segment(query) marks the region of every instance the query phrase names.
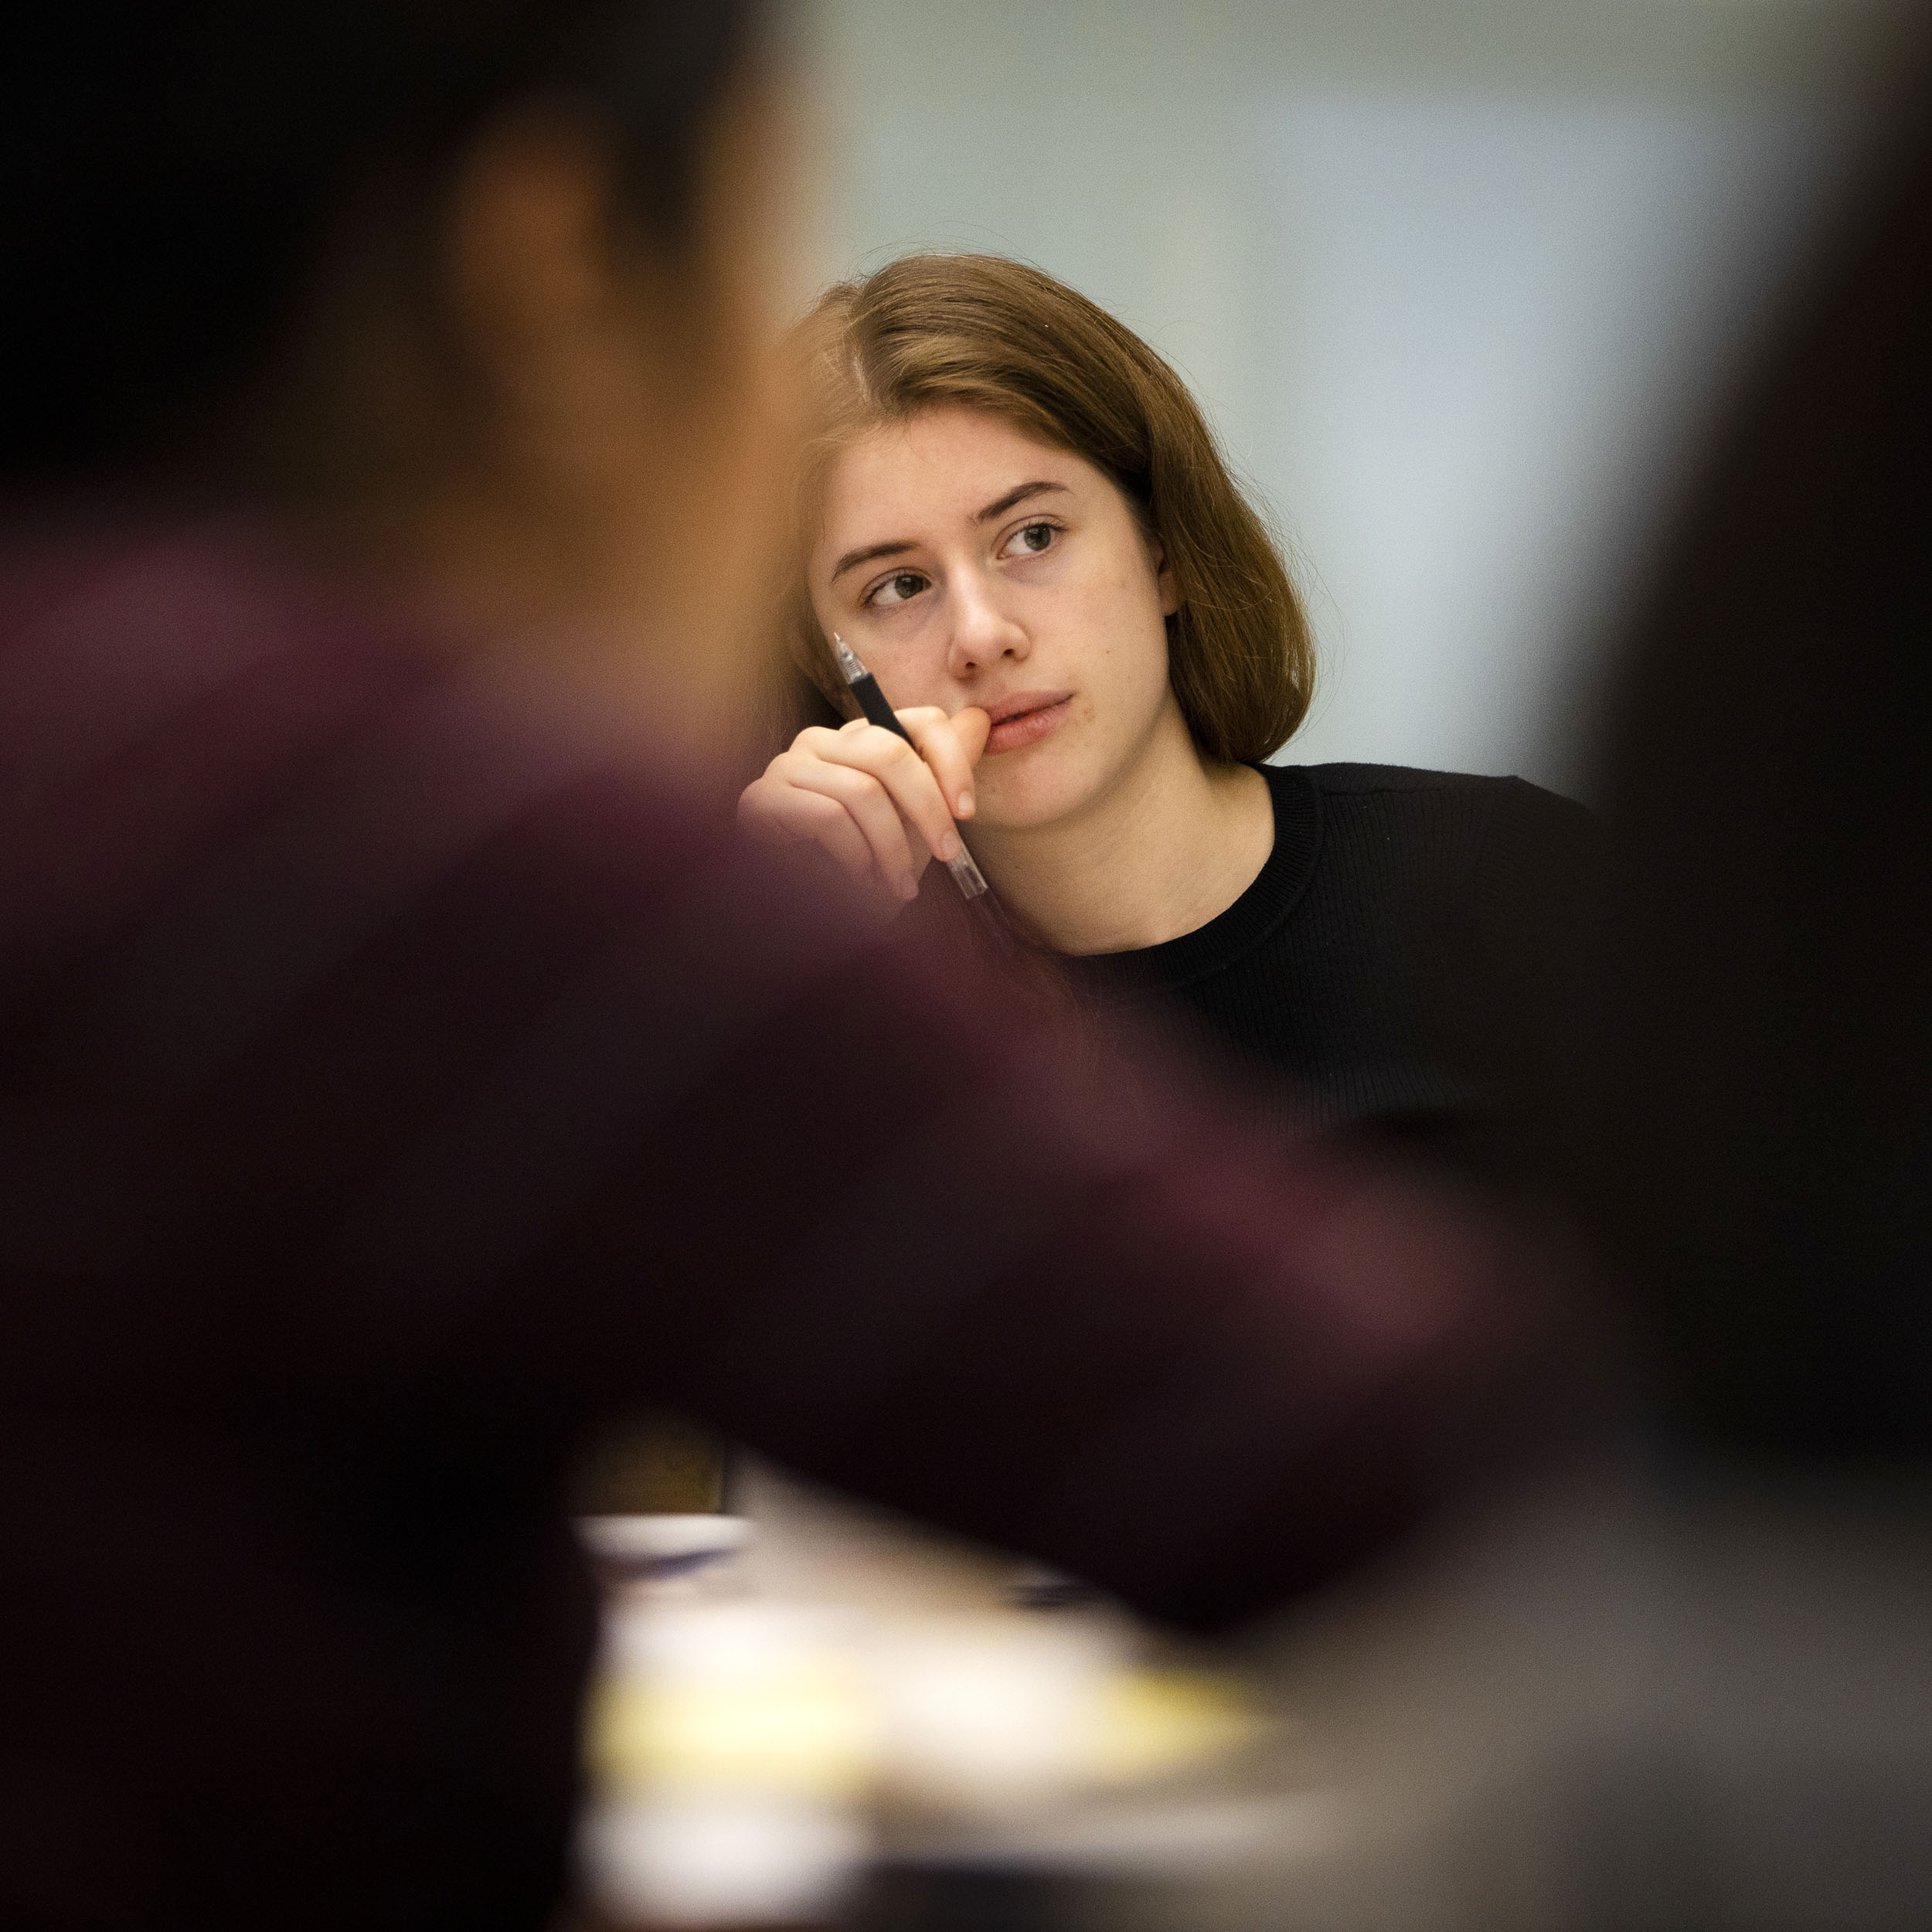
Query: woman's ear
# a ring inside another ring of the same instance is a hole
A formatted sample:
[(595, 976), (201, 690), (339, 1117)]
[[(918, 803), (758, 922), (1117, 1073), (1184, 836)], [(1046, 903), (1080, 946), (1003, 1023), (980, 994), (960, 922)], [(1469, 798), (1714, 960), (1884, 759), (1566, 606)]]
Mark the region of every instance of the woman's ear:
[(451, 502), (500, 572), (513, 566), (548, 600), (549, 630), (583, 634), (587, 620), (638, 662), (651, 655), (659, 682), (689, 687), (693, 712), (725, 719), (769, 672), (763, 647), (795, 411), (777, 355), (776, 223), (784, 202), (770, 178), (784, 151), (782, 100), (752, 77), (720, 101), (699, 148), (685, 217), (675, 233), (658, 233), (633, 216), (613, 145), (596, 124), (544, 111), (512, 116), (486, 132), (457, 166), (445, 209), (438, 294), (464, 436)]
[(449, 195), (440, 298), (444, 324), (479, 411), (486, 462), (532, 501), (563, 502), (610, 488), (648, 457), (663, 403), (678, 392), (682, 348), (677, 277), (647, 247), (628, 246), (610, 144), (592, 127), (552, 114), (515, 116), (484, 135), (459, 165)]
[(1182, 605), (1172, 572), (1166, 561), (1165, 549), (1158, 538), (1149, 530), (1143, 532), (1151, 566), (1155, 573), (1162, 614), (1165, 618), (1176, 616)]
[(484, 134), (459, 163), (449, 194), (443, 294), (447, 316), (461, 346), (487, 362), (526, 354), (560, 335), (573, 335), (607, 304), (607, 256), (613, 185), (608, 149), (587, 127), (559, 116), (528, 114), (511, 117)]
[(594, 122), (541, 108), (509, 116), (478, 139), (457, 168), (447, 205), (440, 292), (446, 322), (472, 376), (513, 408), (562, 415), (546, 426), (581, 435), (600, 423), (619, 435), (713, 410), (724, 420), (738, 416), (748, 388), (770, 386), (770, 359), (783, 321), (780, 262), (792, 222), (779, 171), (791, 151), (791, 124), (782, 94), (753, 77), (741, 81), (719, 104), (699, 148), (684, 219), (675, 238), (648, 232), (628, 209), (618, 157), (609, 135)]
[[(480, 411), (486, 462), (535, 502), (640, 491), (658, 495), (668, 479), (688, 493), (706, 472), (739, 460), (740, 485), (771, 467), (772, 444), (790, 433), (791, 410), (776, 383), (775, 196), (767, 182), (781, 121), (770, 90), (747, 84), (720, 104), (700, 151), (685, 219), (675, 239), (648, 233), (629, 213), (613, 144), (595, 124), (540, 109), (509, 117), (479, 139), (457, 168), (447, 204), (440, 291), (445, 329), (454, 348), (472, 417)], [(754, 461), (738, 447), (748, 437), (758, 442)]]

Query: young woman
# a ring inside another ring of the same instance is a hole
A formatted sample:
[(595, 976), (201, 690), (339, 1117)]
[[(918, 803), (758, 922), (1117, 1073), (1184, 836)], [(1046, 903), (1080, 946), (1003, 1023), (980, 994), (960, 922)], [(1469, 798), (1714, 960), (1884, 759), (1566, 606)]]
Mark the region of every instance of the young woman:
[(1190, 1014), (1200, 1040), (1219, 1058), (1287, 1079), (1294, 1106), (1318, 1121), (1468, 1145), (1506, 1117), (1512, 1087), (1547, 1053), (1532, 1017), (1560, 965), (1587, 865), (1590, 825), (1581, 809), (1521, 782), (1359, 765), (1268, 766), (1306, 711), (1313, 672), (1308, 628), (1285, 569), (1178, 376), (1145, 343), (1087, 300), (1038, 270), (995, 257), (919, 256), (829, 292), (801, 328), (818, 421), (801, 485), (791, 648), (821, 692), (851, 713), (828, 640), (841, 635), (879, 679), (917, 747), (863, 721), (806, 729), (742, 796), (740, 821), (759, 837), (816, 844), (893, 905), (915, 896), (929, 856), (948, 856), (962, 832), (1004, 907), (1087, 988), (1146, 995)]

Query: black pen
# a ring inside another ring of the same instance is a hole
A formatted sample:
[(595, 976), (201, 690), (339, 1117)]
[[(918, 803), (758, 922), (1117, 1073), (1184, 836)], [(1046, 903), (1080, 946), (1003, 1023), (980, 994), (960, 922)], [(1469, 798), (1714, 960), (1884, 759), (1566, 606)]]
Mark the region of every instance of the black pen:
[[(832, 640), (839, 669), (867, 719), (912, 743), (911, 736), (894, 713), (876, 680), (843, 640), (835, 633)], [(945, 862), (962, 896), (969, 901), (989, 892), (989, 886), (963, 843), (958, 855)]]

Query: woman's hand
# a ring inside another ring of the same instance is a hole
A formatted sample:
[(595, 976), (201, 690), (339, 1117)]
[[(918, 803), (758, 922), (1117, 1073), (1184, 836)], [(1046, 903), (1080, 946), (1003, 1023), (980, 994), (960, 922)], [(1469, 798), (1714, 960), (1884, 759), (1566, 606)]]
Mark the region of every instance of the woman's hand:
[(869, 882), (896, 903), (917, 896), (919, 879), (931, 856), (948, 860), (961, 849), (954, 821), (973, 815), (972, 774), (991, 728), (986, 712), (969, 706), (950, 717), (937, 707), (917, 707), (896, 713), (913, 742), (861, 719), (835, 730), (817, 726), (804, 730), (740, 796), (738, 820), (747, 833), (769, 843), (815, 842), (854, 878)]

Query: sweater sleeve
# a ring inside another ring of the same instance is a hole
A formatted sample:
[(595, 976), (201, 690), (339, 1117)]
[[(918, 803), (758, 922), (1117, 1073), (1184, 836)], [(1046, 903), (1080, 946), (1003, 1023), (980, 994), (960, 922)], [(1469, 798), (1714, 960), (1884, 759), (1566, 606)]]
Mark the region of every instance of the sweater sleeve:
[(362, 1437), (529, 1444), (526, 1461), (623, 1403), (668, 1399), (809, 1472), (1063, 1564), (1158, 1614), (1205, 1625), (1240, 1618), (1345, 1569), (1418, 1520), (1461, 1480), (1543, 1318), (1512, 1240), (1464, 1208), (1240, 1111), (1174, 1068), (1149, 1078), (1099, 1056), (1019, 988), (908, 929), (882, 938), (822, 879), (721, 846), (673, 787), (504, 707), (435, 684), (382, 682), (301, 757), (264, 754), (257, 712), (306, 716), (273, 678), (337, 692), (300, 654), (199, 739), (162, 736), (134, 805), (42, 815), (71, 845), (84, 833), (115, 862), (86, 922), (47, 920), (19, 995), (9, 1146), (22, 1306), (33, 1311), (9, 1372), (35, 1399), (246, 1417), (262, 1456), (325, 1487)]
[(1287, 1138), (1173, 1077), (1135, 1079), (987, 973), (906, 933), (881, 938), (824, 885), (724, 847), (671, 765), (498, 669), (463, 672), (198, 548), (144, 552), (10, 636), (0, 568), (0, 1495), (9, 1524), (0, 1622), (19, 1682), (7, 1713), (7, 1901), (104, 1899), (90, 1923), (536, 1923), (554, 1888), (568, 1821), (590, 1604), (560, 1506), (572, 1444), (599, 1420), (653, 1397), (682, 1404), (811, 1473), (1062, 1563), (1154, 1612), (1206, 1628), (1246, 1617), (1370, 1556), (1475, 1474), (1540, 1357), (1546, 1284), (1513, 1233), (1376, 1165)]
[[(433, 1128), (390, 1167), (331, 1264), (322, 1304), (361, 1297), (392, 1354), (404, 1310), (424, 1380), (543, 1379), (587, 1407), (648, 1390), (813, 1475), (1066, 1566), (1163, 1617), (1209, 1627), (1248, 1617), (1360, 1561), (1427, 1514), (1489, 1454), (1503, 1391), (1536, 1349), (1543, 1292), (1511, 1237), (1467, 1206), (1243, 1114), (1172, 1066), (1153, 1080), (1096, 1059), (1024, 989), (910, 933), (881, 940), (833, 904), (821, 879), (718, 854), (635, 882), (638, 902)], [(622, 850), (622, 804), (607, 801), (596, 851)]]

